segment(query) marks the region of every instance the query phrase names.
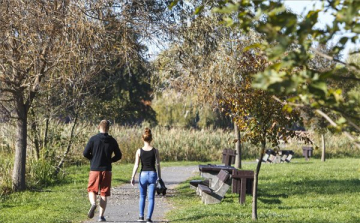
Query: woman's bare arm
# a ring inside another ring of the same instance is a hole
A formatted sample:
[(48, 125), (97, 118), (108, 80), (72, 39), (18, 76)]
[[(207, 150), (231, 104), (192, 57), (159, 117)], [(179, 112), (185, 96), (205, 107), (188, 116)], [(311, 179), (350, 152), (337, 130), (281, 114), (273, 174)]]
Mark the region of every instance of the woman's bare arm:
[(140, 154), (140, 149), (138, 149), (135, 156), (135, 160), (133, 169), (131, 181), (131, 185), (134, 186), (135, 178), (135, 176), (137, 172), (139, 166)]
[(161, 172), (160, 161), (160, 157), (159, 152), (156, 148), (156, 167), (158, 174), (158, 178), (161, 179)]

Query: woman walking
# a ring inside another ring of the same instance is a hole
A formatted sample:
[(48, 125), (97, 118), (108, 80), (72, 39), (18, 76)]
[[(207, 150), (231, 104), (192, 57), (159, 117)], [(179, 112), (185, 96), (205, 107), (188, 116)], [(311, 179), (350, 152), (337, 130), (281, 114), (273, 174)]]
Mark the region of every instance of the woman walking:
[(135, 161), (131, 181), (131, 185), (134, 186), (135, 180), (135, 176), (139, 166), (141, 160), (141, 169), (139, 179), (140, 198), (139, 203), (139, 221), (144, 221), (144, 216), (145, 200), (148, 195), (148, 209), (146, 221), (148, 223), (152, 222), (151, 218), (153, 213), (155, 202), (155, 198), (156, 180), (161, 179), (160, 158), (158, 150), (151, 146), (152, 136), (150, 128), (145, 128), (142, 138), (144, 145), (142, 148), (138, 149), (135, 156)]

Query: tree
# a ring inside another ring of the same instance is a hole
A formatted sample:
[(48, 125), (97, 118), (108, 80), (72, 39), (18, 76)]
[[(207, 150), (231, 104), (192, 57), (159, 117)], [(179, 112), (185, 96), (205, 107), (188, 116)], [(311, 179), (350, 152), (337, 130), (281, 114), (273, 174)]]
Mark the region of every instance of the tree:
[[(177, 40), (172, 43), (168, 50), (162, 52), (154, 63), (154, 67), (158, 67), (158, 77), (160, 77), (161, 88), (168, 88), (178, 90), (184, 94), (196, 95), (198, 103), (207, 105), (219, 110), (225, 114), (227, 112), (219, 106), (221, 100), (226, 94), (230, 94), (226, 90), (241, 83), (241, 78), (237, 74), (238, 47), (245, 46), (254, 40), (257, 36), (251, 34), (247, 36), (237, 35), (229, 28), (224, 27), (219, 24), (220, 17), (214, 16), (209, 16), (205, 14), (198, 17), (202, 19), (196, 19), (190, 16), (188, 17), (189, 23), (185, 26), (178, 27), (177, 36)], [(241, 152), (238, 145), (237, 159), (237, 167), (241, 166), (240, 156)]]
[[(302, 124), (302, 119), (298, 110), (294, 110), (289, 107), (285, 109), (284, 108), (283, 104), (274, 99), (272, 94), (265, 91), (253, 89), (251, 86), (251, 74), (242, 73), (242, 85), (234, 89), (227, 90), (234, 93), (229, 98), (222, 100), (223, 106), (228, 108), (232, 111), (232, 115), (238, 127), (245, 134), (241, 137), (243, 141), (249, 141), (254, 145), (260, 145), (261, 148), (257, 166), (254, 174), (253, 193), (252, 216), (253, 220), (257, 220), (258, 179), (264, 154), (268, 143), (270, 143), (272, 147), (277, 147), (279, 143), (279, 140), (284, 140), (286, 143), (289, 138), (297, 137), (296, 132), (292, 127), (295, 124)], [(265, 67), (264, 60), (262, 66), (259, 64), (259, 70)], [(307, 137), (302, 139), (308, 142)]]
[[(347, 81), (359, 81), (359, 66), (353, 63), (348, 63), (341, 60), (340, 52), (344, 49), (347, 42), (358, 43), (359, 25), (359, 16), (360, 2), (353, 0), (338, 1), (334, 0), (323, 1), (322, 9), (311, 10), (301, 18), (294, 13), (286, 9), (283, 1), (250, 1), (246, 0), (236, 1), (221, 1), (220, 6), (212, 11), (222, 14), (226, 25), (231, 26), (236, 26), (243, 32), (257, 32), (264, 40), (255, 44), (248, 50), (257, 48), (261, 50), (269, 61), (269, 66), (263, 71), (257, 73), (252, 85), (257, 88), (292, 96), (287, 99), (286, 106), (309, 107), (328, 121), (331, 126), (345, 132), (345, 135), (360, 147), (355, 137), (347, 131), (349, 126), (358, 130), (360, 129), (355, 123), (358, 118), (353, 112), (356, 105), (351, 101), (344, 100), (343, 94), (348, 92), (342, 92), (340, 88), (334, 89), (329, 88), (328, 79)], [(328, 71), (324, 71), (312, 68), (309, 62), (315, 54), (337, 64), (335, 68)], [(332, 12), (334, 16), (334, 20), (331, 25), (321, 29), (316, 27), (320, 13), (325, 11)], [(314, 43), (321, 45), (326, 45), (331, 42), (335, 45), (326, 54), (314, 48)], [(338, 119), (335, 121), (322, 111), (321, 107), (338, 114)], [(352, 33), (349, 35), (344, 35), (337, 41), (333, 40), (336, 34)]]
[(221, 109), (234, 120), (239, 130), (243, 132), (242, 141), (249, 140), (255, 145), (261, 145), (260, 157), (255, 173), (253, 196), (253, 218), (257, 220), (257, 196), (258, 178), (261, 166), (261, 162), (267, 143), (277, 146), (279, 139), (286, 140), (291, 137), (295, 137), (295, 131), (291, 129), (294, 123), (302, 122), (299, 111), (283, 105), (273, 94), (262, 90), (252, 88), (253, 74), (265, 70), (269, 65), (267, 58), (257, 49), (248, 50), (251, 46), (261, 42), (262, 37), (255, 32), (250, 32), (246, 34), (239, 34), (237, 29), (223, 27), (218, 22), (222, 18), (216, 15), (200, 15), (198, 19), (192, 21), (189, 27), (183, 30), (180, 40), (172, 45), (169, 50), (162, 53), (158, 59), (159, 67), (161, 67), (160, 74), (167, 78), (168, 86), (196, 94), (202, 101), (210, 103)]
[[(56, 82), (60, 80), (71, 80), (72, 76), (71, 70), (77, 67), (99, 59), (106, 46), (106, 39), (103, 35), (104, 31), (102, 24), (84, 15), (84, 11), (90, 13), (94, 16), (98, 14), (89, 6), (96, 7), (105, 2), (98, 1), (92, 4), (86, 1), (76, 1), (64, 0), (44, 2), (39, 0), (31, 1), (17, 1), (2, 1), (0, 7), (0, 33), (2, 41), (0, 45), (0, 78), (1, 106), (16, 120), (17, 130), (17, 137), (13, 177), (13, 190), (18, 191), (25, 189), (25, 177), (28, 115), (34, 100), (38, 95), (40, 91), (45, 91), (47, 82)], [(95, 64), (91, 69), (96, 70)], [(59, 72), (65, 70), (70, 73)]]
[[(120, 0), (57, 0), (51, 1), (31, 0), (0, 1), (0, 38), (4, 41), (0, 43), (0, 111), (6, 115), (16, 119), (18, 128), (15, 161), (13, 173), (13, 187), (15, 191), (25, 189), (25, 176), (28, 116), (36, 101), (41, 102), (45, 98), (48, 105), (54, 106), (48, 109), (36, 109), (32, 111), (43, 111), (46, 118), (46, 127), (52, 115), (56, 116), (60, 113), (55, 108), (63, 107), (62, 112), (79, 117), (89, 108), (101, 91), (89, 91), (96, 86), (97, 74), (101, 73), (105, 83), (109, 84), (117, 74), (117, 86), (107, 91), (116, 89), (117, 96), (114, 101), (125, 97), (125, 93), (138, 94), (128, 102), (137, 103), (137, 108), (130, 107), (130, 112), (139, 108), (152, 116), (153, 112), (146, 102), (150, 99), (148, 83), (136, 78), (147, 76), (149, 69), (144, 65), (149, 57), (146, 53), (145, 44), (158, 43), (168, 38), (169, 24), (173, 23), (174, 16), (168, 8), (165, 0), (156, 1)], [(135, 85), (139, 83), (138, 89), (144, 87), (143, 91), (135, 92), (139, 89), (125, 91), (117, 90), (122, 81), (126, 81)], [(41, 141), (35, 133), (34, 143), (38, 155)], [(32, 131), (38, 132), (35, 120), (32, 124)], [(46, 130), (43, 139), (43, 146), (46, 144)], [(65, 156), (70, 147), (66, 146)], [(61, 98), (66, 95), (71, 98)], [(45, 104), (37, 103), (40, 107)], [(135, 78), (130, 76), (135, 73)], [(140, 119), (137, 115), (134, 119)]]

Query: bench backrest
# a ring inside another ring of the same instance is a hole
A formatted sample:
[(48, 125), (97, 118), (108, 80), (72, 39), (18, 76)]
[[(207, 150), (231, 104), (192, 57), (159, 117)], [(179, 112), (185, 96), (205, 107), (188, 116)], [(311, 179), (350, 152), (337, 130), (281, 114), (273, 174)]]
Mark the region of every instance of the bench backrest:
[(230, 175), (228, 171), (224, 170), (221, 170), (217, 176), (220, 181), (225, 182), (229, 179)]
[(228, 149), (224, 149), (222, 153), (223, 157), (222, 155), (222, 163), (226, 164), (224, 165), (227, 166), (231, 166), (231, 164), (235, 164), (236, 150)]

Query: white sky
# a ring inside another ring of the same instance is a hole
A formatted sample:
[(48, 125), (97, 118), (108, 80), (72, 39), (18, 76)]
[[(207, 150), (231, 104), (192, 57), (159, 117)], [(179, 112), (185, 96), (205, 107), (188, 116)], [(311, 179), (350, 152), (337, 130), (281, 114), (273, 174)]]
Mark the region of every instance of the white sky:
[[(286, 6), (288, 6), (294, 12), (300, 15), (306, 13), (310, 10), (315, 8), (316, 9), (320, 9), (322, 6), (322, 1), (316, 0), (285, 0), (284, 2)], [(319, 14), (319, 21), (318, 27), (324, 27), (326, 24), (331, 25), (333, 20), (333, 15), (332, 17), (331, 12), (323, 13), (323, 12)], [(352, 43), (348, 42), (343, 52), (342, 51), (343, 57), (344, 60), (347, 57), (350, 50), (360, 49), (360, 45), (359, 41), (356, 45)], [(334, 41), (336, 41), (340, 39), (342, 35), (352, 36), (354, 35), (347, 33), (349, 34), (341, 34), (335, 37)]]

